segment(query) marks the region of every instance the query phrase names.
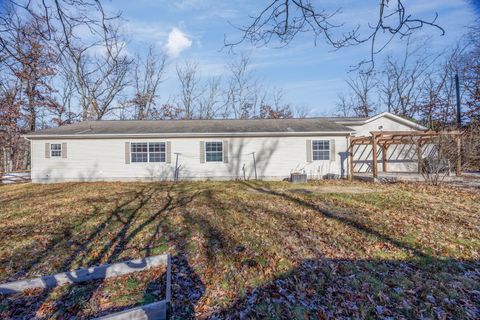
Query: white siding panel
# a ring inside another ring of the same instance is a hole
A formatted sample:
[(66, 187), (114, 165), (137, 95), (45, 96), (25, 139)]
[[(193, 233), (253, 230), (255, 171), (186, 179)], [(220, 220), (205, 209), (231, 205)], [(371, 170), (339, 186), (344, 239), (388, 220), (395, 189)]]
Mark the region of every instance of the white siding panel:
[[(253, 151), (255, 154), (258, 178), (266, 179), (283, 179), (288, 177), (292, 171), (299, 171), (306, 172), (310, 178), (321, 178), (327, 175), (344, 176), (347, 172), (347, 141), (345, 136), (333, 137), (263, 137), (233, 138), (227, 139), (229, 146), (229, 163), (208, 162), (200, 163), (199, 145), (200, 141), (220, 141), (226, 139), (170, 138), (172, 154), (179, 153), (179, 178), (188, 180), (193, 179), (232, 179), (243, 178), (243, 166), (247, 178), (254, 179)], [(164, 139), (71, 139), (68, 142), (68, 158), (45, 158), (44, 149), (45, 143), (60, 143), (66, 141), (48, 140), (32, 140), (32, 182), (38, 182), (114, 180), (173, 180), (175, 164), (161, 163), (125, 163), (125, 142), (143, 142), (166, 141)], [(306, 155), (306, 141), (313, 139), (334, 139), (336, 148), (335, 161), (317, 161), (307, 162)]]
[(415, 130), (410, 127), (384, 116), (365, 124), (361, 125), (353, 125), (347, 126), (355, 131), (355, 136), (359, 136), (370, 135), (370, 131), (410, 131)]

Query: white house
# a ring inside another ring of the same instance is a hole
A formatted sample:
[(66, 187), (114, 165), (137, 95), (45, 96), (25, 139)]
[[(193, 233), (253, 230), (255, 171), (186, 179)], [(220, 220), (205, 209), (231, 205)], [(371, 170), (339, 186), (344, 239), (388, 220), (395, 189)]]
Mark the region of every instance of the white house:
[[(173, 180), (176, 174), (181, 180), (210, 179), (250, 179), (255, 178), (277, 180), (288, 178), (292, 172), (304, 172), (312, 179), (324, 177), (328, 175), (342, 177), (348, 174), (348, 140), (351, 135), (365, 135), (374, 130), (400, 131), (426, 129), (413, 122), (388, 113), (369, 118), (328, 118), (231, 120), (170, 120), (148, 121), (89, 121), (33, 132), (25, 136), (31, 143), (31, 176), (34, 183), (73, 181), (84, 181)], [(417, 161), (402, 161), (393, 170), (410, 170), (410, 165), (415, 166)], [(363, 166), (362, 170), (368, 170), (367, 161), (358, 156), (355, 160), (355, 166)], [(397, 153), (406, 151), (392, 150), (392, 157)]]

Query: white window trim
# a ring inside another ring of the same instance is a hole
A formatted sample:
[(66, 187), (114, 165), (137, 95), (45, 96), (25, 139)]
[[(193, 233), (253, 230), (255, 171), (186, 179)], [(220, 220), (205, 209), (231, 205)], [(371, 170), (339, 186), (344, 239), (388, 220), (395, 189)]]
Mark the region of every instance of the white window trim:
[[(63, 151), (62, 148), (62, 143), (50, 143), (50, 157), (53, 158), (61, 158), (62, 156)], [(60, 151), (60, 154), (58, 155), (53, 155), (53, 145), (59, 145), (60, 147), (60, 149), (58, 150), (54, 150), (56, 151)]]
[[(311, 158), (313, 162), (328, 161), (330, 161), (331, 157), (331, 145), (330, 140), (326, 139), (314, 139), (316, 140), (311, 140)], [(315, 160), (314, 157), (314, 149), (313, 145), (315, 141), (327, 141), (328, 143), (328, 150), (316, 150), (319, 151), (327, 151), (328, 153), (328, 159), (319, 159)]]
[[(144, 164), (148, 163), (157, 164), (163, 164), (167, 163), (167, 142), (165, 141), (130, 141), (130, 153), (129, 151), (130, 159), (130, 164)], [(164, 150), (165, 157), (165, 161), (153, 162), (150, 161), (150, 155), (149, 144), (152, 143), (163, 143), (165, 147), (165, 152)], [(147, 161), (145, 162), (134, 162), (132, 157), (133, 151), (132, 153), (133, 144), (135, 144), (136, 143), (147, 143)]]
[[(205, 164), (206, 163), (223, 163), (224, 161), (224, 141), (216, 140), (209, 140), (211, 141), (207, 141), (203, 142), (205, 143), (204, 155), (203, 155)], [(207, 143), (221, 143), (222, 145), (222, 149), (221, 154), (222, 152), (222, 157), (221, 161), (208, 161), (206, 156), (207, 154)]]

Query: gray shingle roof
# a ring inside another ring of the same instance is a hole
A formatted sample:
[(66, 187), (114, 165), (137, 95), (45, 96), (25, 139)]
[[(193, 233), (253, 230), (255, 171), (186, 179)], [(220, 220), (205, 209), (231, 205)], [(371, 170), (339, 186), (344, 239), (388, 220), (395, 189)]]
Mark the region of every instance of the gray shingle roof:
[(323, 119), (331, 121), (339, 122), (364, 121), (369, 119), (372, 117), (343, 117), (339, 116), (337, 117), (323, 117)]
[(128, 120), (124, 121), (116, 120), (88, 121), (38, 131), (27, 134), (26, 136), (73, 135), (77, 136), (104, 135), (126, 135), (157, 134), (213, 134), (217, 133), (221, 134), (262, 133), (291, 133), (314, 132), (339, 133), (352, 131), (351, 129), (324, 118), (304, 118), (302, 119), (260, 119), (238, 120), (170, 120), (142, 121)]

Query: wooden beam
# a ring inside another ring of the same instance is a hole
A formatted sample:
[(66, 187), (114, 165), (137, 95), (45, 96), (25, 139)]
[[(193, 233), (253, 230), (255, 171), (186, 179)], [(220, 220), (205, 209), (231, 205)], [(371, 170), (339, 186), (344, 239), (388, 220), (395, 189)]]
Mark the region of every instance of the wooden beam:
[(368, 137), (362, 136), (360, 137), (351, 137), (351, 144), (361, 144), (366, 143), (370, 144), (371, 142), (371, 137)]
[(449, 135), (462, 135), (461, 131), (456, 130), (448, 131), (439, 131), (427, 130), (425, 131), (375, 131), (369, 132), (373, 135), (378, 136), (394, 136), (392, 135), (399, 136), (428, 136)]
[(462, 171), (461, 164), (461, 136), (457, 136), (456, 139), (456, 176), (461, 176), (461, 169)]
[(372, 169), (373, 173), (373, 177), (376, 178), (378, 177), (378, 167), (377, 148), (377, 139), (375, 135), (373, 135), (372, 138), (372, 151), (373, 167)]

